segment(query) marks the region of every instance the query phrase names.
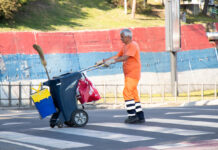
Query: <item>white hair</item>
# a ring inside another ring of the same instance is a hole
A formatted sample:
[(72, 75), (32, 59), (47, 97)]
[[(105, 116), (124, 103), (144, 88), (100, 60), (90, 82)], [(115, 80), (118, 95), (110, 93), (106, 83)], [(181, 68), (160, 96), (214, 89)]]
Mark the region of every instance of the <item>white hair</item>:
[(122, 34), (126, 37), (130, 37), (131, 40), (132, 38), (132, 34), (131, 30), (127, 29), (123, 29), (122, 31), (121, 29), (120, 36)]

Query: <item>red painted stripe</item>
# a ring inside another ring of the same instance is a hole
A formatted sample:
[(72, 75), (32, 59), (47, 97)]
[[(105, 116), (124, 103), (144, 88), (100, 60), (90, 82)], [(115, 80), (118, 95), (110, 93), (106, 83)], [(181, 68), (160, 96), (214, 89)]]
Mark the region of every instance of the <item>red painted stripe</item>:
[(188, 50), (203, 49), (215, 47), (208, 41), (207, 35), (206, 37), (205, 27), (204, 29), (203, 25), (185, 25), (187, 26), (182, 26), (181, 30), (182, 48), (183, 51)]
[(44, 51), (45, 54), (60, 53), (76, 53), (77, 49), (75, 42), (74, 33), (70, 32), (69, 33), (65, 32), (61, 32), (47, 33), (40, 32), (36, 34), (36, 43), (40, 45)]
[(95, 31), (91, 32), (75, 32), (74, 35), (76, 42), (77, 47), (77, 51), (78, 53), (95, 52), (100, 52), (104, 51), (105, 52), (113, 51), (112, 47), (112, 43), (111, 43), (109, 31)]
[[(1, 54), (14, 54), (18, 53), (29, 54), (36, 54), (35, 50), (32, 47), (33, 44), (39, 44), (42, 48), (45, 54), (60, 53), (76, 53), (99, 52), (108, 52), (119, 51), (123, 44), (120, 39), (120, 33), (121, 28), (116, 30), (95, 31), (73, 32), (6, 32), (0, 33), (0, 50)], [(139, 45), (142, 52), (161, 52), (165, 51), (165, 27), (151, 27), (149, 28), (132, 28), (133, 34), (133, 38)], [(214, 47), (215, 46), (208, 41), (204, 27), (201, 25), (186, 25), (182, 26), (181, 33), (182, 50), (194, 50), (205, 49)]]
[(142, 52), (158, 52), (165, 51), (165, 28), (163, 27), (153, 27), (151, 28), (135, 28), (133, 31), (133, 40), (135, 40), (139, 45)]
[(18, 53), (25, 54), (30, 54), (34, 53), (34, 52), (32, 48), (32, 44), (34, 41), (34, 37), (32, 32), (2, 32), (4, 33), (0, 33), (0, 48), (1, 54), (14, 54)]

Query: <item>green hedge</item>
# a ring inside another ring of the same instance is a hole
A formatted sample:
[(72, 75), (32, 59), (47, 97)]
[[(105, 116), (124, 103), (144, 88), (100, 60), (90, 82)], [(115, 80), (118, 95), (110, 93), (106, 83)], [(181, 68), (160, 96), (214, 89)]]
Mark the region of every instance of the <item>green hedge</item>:
[(30, 0), (0, 0), (0, 18), (3, 19), (3, 18), (6, 19), (12, 19), (14, 15), (15, 11), (16, 13), (20, 7), (25, 4), (29, 1), (32, 1)]

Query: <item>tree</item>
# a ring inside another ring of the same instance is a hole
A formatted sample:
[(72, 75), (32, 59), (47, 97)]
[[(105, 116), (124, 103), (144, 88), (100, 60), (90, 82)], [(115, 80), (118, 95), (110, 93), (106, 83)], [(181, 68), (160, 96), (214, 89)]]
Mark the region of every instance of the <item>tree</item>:
[(18, 9), (21, 5), (18, 0), (0, 0), (0, 17), (3, 18), (8, 19), (12, 19), (14, 14), (14, 13), (18, 11)]
[(145, 8), (147, 4), (147, 0), (144, 0), (144, 4), (143, 2), (144, 8)]
[(163, 0), (161, 0), (162, 6), (165, 6), (165, 1)]
[(136, 0), (133, 0), (132, 3), (132, 18), (135, 18), (136, 5)]
[(124, 11), (126, 15), (127, 13), (127, 0), (124, 0)]
[(209, 4), (209, 0), (205, 0), (205, 1), (202, 13), (205, 15), (207, 15), (208, 5)]

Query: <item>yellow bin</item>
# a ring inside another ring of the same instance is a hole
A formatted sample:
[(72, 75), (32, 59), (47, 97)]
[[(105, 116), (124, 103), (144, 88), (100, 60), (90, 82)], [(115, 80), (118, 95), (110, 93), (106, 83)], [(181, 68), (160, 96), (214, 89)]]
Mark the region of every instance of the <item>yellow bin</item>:
[[(36, 107), (39, 112), (40, 115), (42, 119), (56, 112), (56, 110), (55, 106), (53, 102), (53, 100), (50, 93), (48, 89), (44, 89), (40, 90), (36, 90), (37, 92), (31, 95), (31, 96)], [(34, 87), (33, 89), (35, 90)]]

